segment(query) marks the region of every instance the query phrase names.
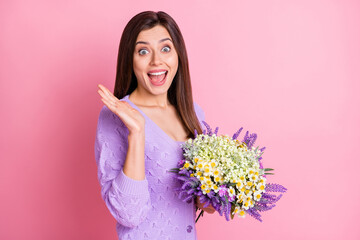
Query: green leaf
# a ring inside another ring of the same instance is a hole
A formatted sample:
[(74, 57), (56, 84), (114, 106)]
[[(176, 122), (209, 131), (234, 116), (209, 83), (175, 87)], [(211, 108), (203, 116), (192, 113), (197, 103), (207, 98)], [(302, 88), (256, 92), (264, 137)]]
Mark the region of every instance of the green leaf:
[(275, 169), (269, 168), (265, 168), (264, 171), (273, 171)]
[(274, 175), (274, 173), (264, 173), (264, 175)]
[(173, 169), (169, 169), (172, 170), (180, 170), (180, 168), (171, 168)]

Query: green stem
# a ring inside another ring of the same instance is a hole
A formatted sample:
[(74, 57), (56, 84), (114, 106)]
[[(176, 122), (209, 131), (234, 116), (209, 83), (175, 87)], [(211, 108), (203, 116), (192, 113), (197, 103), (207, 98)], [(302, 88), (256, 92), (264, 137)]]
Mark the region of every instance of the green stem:
[(204, 214), (204, 210), (201, 210), (201, 211), (196, 220), (195, 222), (196, 224), (200, 216), (202, 216)]

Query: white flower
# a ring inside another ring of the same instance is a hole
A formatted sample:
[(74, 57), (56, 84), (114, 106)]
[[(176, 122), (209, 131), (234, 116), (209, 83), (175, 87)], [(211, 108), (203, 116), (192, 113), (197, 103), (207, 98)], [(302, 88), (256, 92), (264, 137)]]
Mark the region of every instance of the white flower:
[(214, 183), (211, 187), (212, 191), (213, 189), (216, 194), (219, 190), (218, 186), (215, 184)]
[(254, 199), (255, 201), (259, 201), (260, 200), (262, 195), (261, 192), (262, 191), (257, 191), (255, 192), (254, 193)]
[(235, 195), (235, 191), (233, 187), (229, 187), (228, 192), (230, 197), (234, 196)]
[(251, 202), (247, 201), (243, 203), (243, 207), (246, 211), (247, 210), (250, 208), (250, 203)]
[(261, 192), (265, 192), (265, 184), (263, 183), (259, 183), (256, 185), (256, 189)]

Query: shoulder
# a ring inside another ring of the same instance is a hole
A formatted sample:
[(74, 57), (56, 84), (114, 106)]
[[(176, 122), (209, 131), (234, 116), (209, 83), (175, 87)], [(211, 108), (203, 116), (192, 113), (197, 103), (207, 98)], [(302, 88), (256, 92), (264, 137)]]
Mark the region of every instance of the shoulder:
[(197, 116), (200, 122), (204, 120), (205, 120), (205, 114), (201, 106), (195, 102), (194, 103), (194, 109)]
[[(123, 127), (125, 126), (119, 117), (114, 113), (105, 105), (104, 104), (100, 111), (99, 116), (99, 120), (98, 118), (99, 123), (107, 125), (118, 125)], [(119, 100), (126, 101), (127, 101), (127, 96), (126, 96), (123, 98)]]
[(112, 135), (115, 133), (123, 132), (127, 130), (126, 126), (125, 125), (117, 115), (110, 110), (107, 106), (103, 105), (103, 106), (100, 111), (98, 119), (98, 124), (97, 126), (98, 130), (105, 134), (110, 135), (108, 134)]

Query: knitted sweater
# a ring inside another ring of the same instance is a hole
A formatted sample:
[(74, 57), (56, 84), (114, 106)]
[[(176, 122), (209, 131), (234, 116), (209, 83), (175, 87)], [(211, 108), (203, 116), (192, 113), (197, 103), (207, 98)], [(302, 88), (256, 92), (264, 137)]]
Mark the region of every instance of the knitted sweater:
[[(108, 209), (117, 222), (116, 228), (119, 239), (124, 240), (139, 240), (143, 239), (160, 240), (197, 240), (195, 225), (195, 202), (187, 203), (178, 198), (178, 193), (174, 190), (182, 184), (174, 178), (174, 173), (168, 172), (171, 168), (176, 168), (178, 162), (182, 157), (181, 143), (174, 140), (149, 118), (134, 104), (130, 101), (128, 95), (121, 100), (126, 101), (143, 115), (145, 119), (145, 180), (135, 180), (126, 176), (123, 171), (128, 145), (128, 130), (120, 118), (105, 106), (100, 111), (97, 128), (95, 144), (95, 157), (98, 168), (98, 178), (101, 188), (101, 195)], [(195, 111), (200, 122), (204, 119), (204, 111), (194, 102)]]

